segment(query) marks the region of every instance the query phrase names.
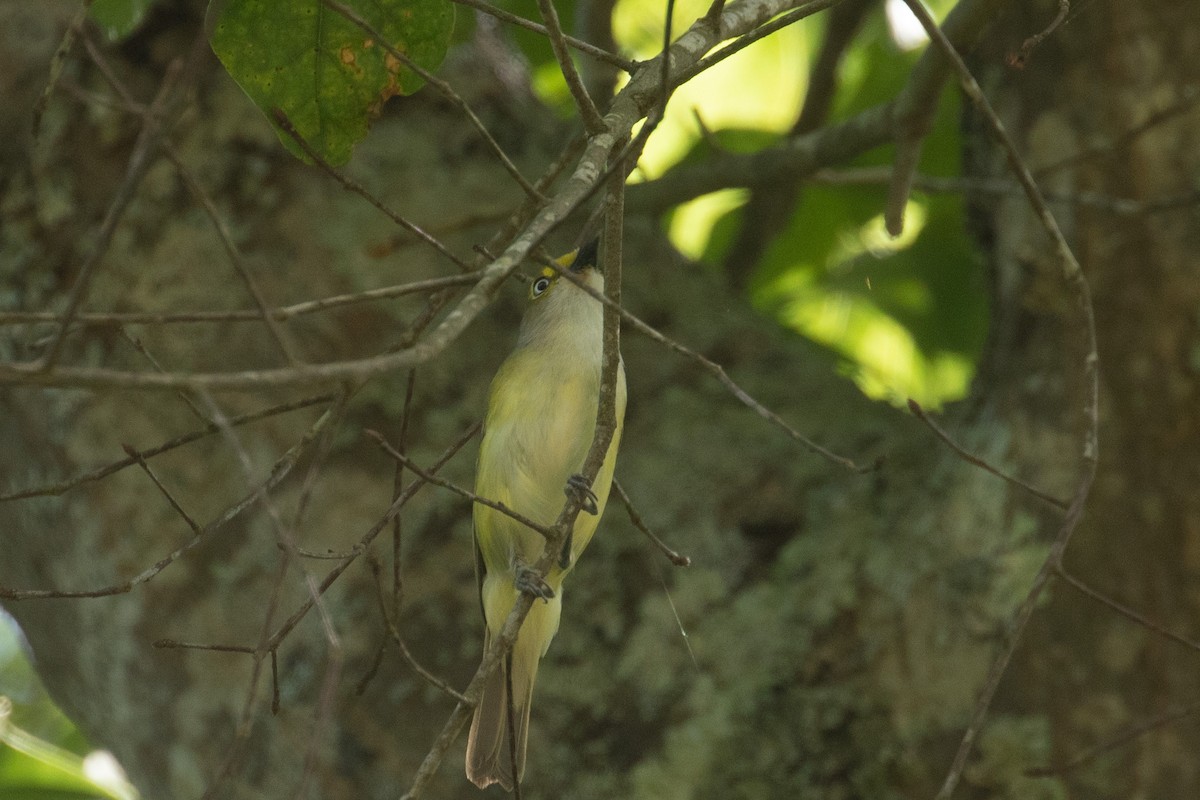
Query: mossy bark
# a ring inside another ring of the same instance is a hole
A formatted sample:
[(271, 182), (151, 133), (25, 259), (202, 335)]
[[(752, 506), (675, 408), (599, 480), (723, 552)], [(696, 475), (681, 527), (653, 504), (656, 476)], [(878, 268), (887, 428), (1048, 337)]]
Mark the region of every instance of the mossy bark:
[[(909, 415), (866, 399), (836, 374), (834, 357), (784, 331), (662, 245), (651, 223), (631, 219), (624, 295), (634, 312), (723, 365), (751, 394), (830, 448), (881, 468), (860, 476), (821, 461), (745, 408), (698, 367), (633, 334), (624, 339), (631, 402), (617, 475), (650, 525), (694, 562), (675, 570), (632, 529), (615, 502), (566, 590), (562, 628), (538, 677), (525, 796), (587, 798), (894, 798), (932, 795), (941, 779), (1012, 613), (1045, 555), (1056, 513), (949, 454)], [(155, 649), (157, 639), (253, 646), (261, 636), (280, 558), (271, 516), (258, 506), (127, 596), (6, 603), (26, 631), (47, 686), (96, 743), (113, 750), (147, 797), (199, 797), (219, 776), (247, 697), (252, 663), (244, 654)], [(1194, 458), (1196, 232), (1183, 215), (1114, 219), (1061, 208), (1096, 291), (1106, 385), (1101, 479), (1069, 564), (1079, 575), (1193, 635), (1198, 519)], [(371, 572), (358, 563), (325, 596), (338, 647), (312, 613), (287, 638), (279, 654), (280, 711), (272, 716), (269, 672), (261, 678), (242, 758), (221, 785), (220, 797), (292, 797), (310, 764), (313, 797), (392, 798), (401, 795), (453, 704), (406, 668), (391, 649), (361, 696), (355, 692), (384, 636)], [(284, 154), (264, 122), (212, 62), (170, 138), (219, 205), (266, 296), (277, 304), (445, 273), (445, 267), (364, 204)], [(1028, 777), (1026, 769), (1064, 760), (1088, 740), (1184, 698), (1190, 656), (1057, 587), (1010, 673), (963, 790), (991, 797), (1064, 797), (1064, 780)], [(979, 208), (993, 254), (997, 328), (976, 398), (950, 411), (945, 423), (967, 448), (1057, 494), (1067, 496), (1079, 472), (1078, 317), (1020, 200)], [(58, 96), (39, 145), (6, 156), (4, 252), (23, 254), (0, 274), (10, 305), (40, 307), (68, 287), (137, 135), (133, 119)], [(192, 536), (143, 472), (135, 468), (52, 499), (0, 504), (5, 551), (0, 586), (86, 588), (124, 580)], [(393, 104), (349, 169), (383, 198), (466, 254), (520, 197), (455, 110), (428, 93)], [(153, 168), (102, 265), (90, 302), (97, 308), (229, 308), (250, 306), (209, 225), (166, 162)], [(177, 395), (56, 392), (0, 390), (5, 487), (35, 484), (122, 456), (120, 445), (150, 446), (200, 424)], [(472, 568), (469, 507), (458, 498), (427, 487), (403, 513), (404, 635), (425, 666), (461, 686), (474, 670), (482, 636)], [(1001, 73), (990, 88), (1036, 165), (1051, 144), (1068, 153), (1094, 140), (1097, 114), (1112, 138), (1140, 120), (1146, 106), (1100, 105), (1088, 94), (1097, 59), (1135, 34), (1106, 40), (1109, 15), (1084, 11), (1021, 74)], [(294, 535), (308, 550), (346, 552), (391, 502), (392, 466), (362, 434), (366, 427), (397, 434), (406, 374), (372, 381), (351, 401)], [(511, 290), (440, 360), (418, 370), (408, 443), (424, 464), (483, 413), (485, 388), (514, 336), (519, 300)], [(498, 81), (481, 50), (460, 49), (447, 70), (529, 174), (535, 174), (565, 133), (543, 110)], [(162, 481), (202, 524), (252, 485), (227, 440), (218, 436), (151, 462)], [(131, 330), (170, 369), (259, 364), (278, 357), (261, 325)], [(1124, 157), (1087, 163), (1063, 188), (1157, 197), (1186, 178), (1195, 126)], [(389, 345), (421, 306), (407, 299), (324, 315), (293, 326), (299, 349), (315, 361)], [(1195, 725), (1158, 731), (1163, 747), (1119, 750), (1108, 777), (1133, 761), (1152, 790), (1173, 774), (1200, 785), (1183, 754)], [(256, 478), (316, 419), (318, 408), (238, 429)], [(155, 43), (186, 40), (186, 23), (122, 50), (121, 73), (147, 97), (163, 64)], [(71, 357), (106, 364), (145, 364), (124, 338), (113, 333), (72, 341)], [(430, 797), (474, 796), (461, 771), (461, 743), (442, 768)], [(273, 628), (307, 597), (302, 572), (293, 565), (283, 580)], [(282, 518), (292, 526), (308, 461), (273, 496)], [(225, 413), (267, 406), (283, 393), (219, 395)], [(1181, 58), (1162, 57), (1161, 93), (1188, 85)], [(18, 58), (35, 73), (57, 43), (53, 29)], [(446, 468), (446, 477), (470, 485), (473, 445)], [(8, 114), (27, 114), (37, 92), (16, 93)], [(96, 71), (75, 64), (72, 81), (99, 88)], [(1053, 101), (1040, 98), (1037, 79), (1062, 87)], [(320, 580), (330, 564), (306, 559), (302, 568)], [(318, 709), (326, 680), (334, 691), (327, 717)], [(387, 562), (391, 545), (380, 539), (373, 552)]]

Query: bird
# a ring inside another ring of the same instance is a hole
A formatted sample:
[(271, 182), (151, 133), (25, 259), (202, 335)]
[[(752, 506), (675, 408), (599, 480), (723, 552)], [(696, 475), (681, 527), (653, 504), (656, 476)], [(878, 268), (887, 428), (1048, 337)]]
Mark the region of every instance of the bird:
[[(603, 305), (558, 271), (547, 267), (532, 282), (515, 349), (501, 365), (491, 384), (476, 472), (475, 492), (545, 526), (553, 525), (564, 504), (564, 493), (577, 497), (582, 507), (560, 557), (542, 581), (531, 568), (545, 548), (543, 535), (496, 509), (476, 502), (473, 513), (476, 575), (485, 624), (484, 653), (490, 647), (523, 590), (537, 596), (509, 654), (487, 679), (474, 713), (467, 744), (466, 775), (480, 789), (497, 782), (508, 792), (523, 777), (532, 697), (538, 667), (558, 629), (563, 601), (562, 582), (594, 535), (610, 491), (623, 425), (627, 396), (624, 362), (619, 362), (615, 392), (616, 428), (604, 461), (590, 487), (579, 473), (592, 443), (597, 418), (602, 367)], [(585, 286), (603, 293), (604, 279), (597, 257), (597, 240), (555, 261)], [(509, 687), (512, 693), (510, 731)]]

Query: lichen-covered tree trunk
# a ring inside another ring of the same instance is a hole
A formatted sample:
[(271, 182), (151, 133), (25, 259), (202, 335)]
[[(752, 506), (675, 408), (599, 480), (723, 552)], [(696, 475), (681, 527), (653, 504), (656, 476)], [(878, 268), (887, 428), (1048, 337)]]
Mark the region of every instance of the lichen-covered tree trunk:
[[(737, 402), (704, 371), (642, 337), (625, 337), (631, 403), (617, 475), (648, 522), (694, 563), (676, 571), (631, 528), (615, 502), (566, 591), (563, 626), (538, 677), (525, 796), (585, 798), (928, 797), (940, 782), (1011, 614), (1045, 555), (1057, 513), (939, 448), (924, 427), (897, 410), (867, 401), (835, 373), (833, 357), (783, 331), (661, 245), (652, 225), (630, 220), (625, 302), (639, 315), (719, 363), (754, 396), (827, 446), (880, 469), (856, 475), (814, 456)], [(238, 739), (253, 667), (247, 654), (154, 647), (159, 639), (253, 647), (306, 600), (304, 573), (291, 563), (275, 595), (280, 529), (258, 503), (149, 581), (116, 598), (11, 601), (51, 691), (96, 743), (113, 749), (147, 797), (291, 797), (303, 785), (322, 798), (399, 797), (454, 703), (419, 679), (389, 647), (378, 673), (358, 691), (385, 636), (371, 573), (362, 557), (324, 595), (331, 628), (310, 612), (279, 648), (277, 713), (267, 664)], [(1081, 576), (1187, 632), (1199, 532), (1187, 444), (1194, 441), (1195, 235), (1184, 212), (1116, 217), (1061, 207), (1096, 290), (1105, 380), (1102, 470), (1092, 507), (1067, 562)], [(289, 157), (213, 61), (169, 139), (217, 202), (265, 295), (278, 304), (446, 273), (446, 267), (362, 202)], [(1191, 655), (1055, 588), (1005, 685), (963, 790), (998, 797), (1054, 796), (1061, 781), (1025, 775), (1128, 723), (1184, 699)], [(1079, 472), (1079, 319), (1036, 228), (1017, 199), (985, 208), (994, 246), (997, 331), (976, 398), (953, 411), (947, 423), (967, 448), (1061, 496), (1068, 494)], [(1113, 138), (1183, 92), (1185, 1), (1122, 13), (1120, 36), (1108, 11), (1084, 9), (1021, 73), (1004, 73), (991, 86), (1036, 165)], [(64, 94), (51, 104), (40, 143), (5, 152), (1, 280), (16, 305), (41, 308), (68, 288), (132, 150), (137, 121)], [(144, 472), (135, 467), (54, 498), (0, 504), (2, 587), (84, 589), (126, 580), (193, 536)], [(369, 188), (467, 254), (520, 198), (456, 111), (426, 94), (395, 103), (350, 167)], [(99, 271), (91, 302), (98, 308), (249, 308), (216, 237), (168, 162), (153, 167)], [(0, 389), (4, 487), (39, 484), (122, 456), (121, 444), (148, 447), (201, 425), (178, 395), (51, 391)], [(468, 505), (428, 486), (403, 512), (401, 628), (418, 660), (459, 687), (477, 665), (482, 631), (472, 569)], [(302, 514), (297, 510), (312, 454), (271, 495), (283, 527), (308, 551), (344, 553), (378, 520), (392, 499), (392, 465), (362, 432), (398, 433), (407, 375), (371, 382), (350, 400)], [(426, 465), (482, 413), (487, 382), (514, 338), (517, 293), (504, 297), (443, 359), (417, 370), (407, 443)], [(237, 429), (251, 474), (228, 439), (218, 435), (149, 462), (162, 482), (202, 526), (247, 492), (322, 412), (320, 406)], [(484, 75), (513, 75), (494, 47), (458, 50), (447, 75), (532, 175), (567, 132), (526, 96)], [(1190, 134), (1182, 124), (1053, 175), (1055, 187), (1151, 198), (1186, 189)], [(168, 368), (257, 364), (277, 357), (270, 337), (253, 323), (130, 330)], [(414, 299), (341, 311), (295, 323), (297, 345), (314, 361), (394, 343), (422, 306)], [(165, 64), (196, 31), (194, 21), (158, 26), (113, 56), (123, 77), (149, 99)], [(1115, 756), (1192, 781), (1186, 736), (1178, 726)], [(1140, 34), (1156, 42), (1172, 8), (1179, 50), (1162, 52), (1154, 78), (1115, 57)], [(5, 40), (4, 58), (34, 75), (50, 61), (58, 30), (45, 26), (40, 39)], [(142, 365), (145, 357), (113, 330), (70, 352), (73, 358)], [(474, 796), (461, 771), (460, 742), (428, 796)], [(226, 414), (264, 407), (282, 396), (239, 394), (214, 397)], [(27, 117), (40, 85), (13, 86), (9, 114)], [(470, 485), (473, 444), (446, 467), (448, 478)], [(70, 65), (72, 84), (102, 87), (96, 69)], [(302, 568), (319, 582), (334, 562), (307, 557)], [(45, 10), (4, 10), (28, 31)], [(390, 575), (390, 532), (371, 547)], [(1015, 43), (1041, 24), (1010, 19)], [(1123, 93), (1095, 79), (1103, 64)], [(1158, 772), (1142, 788), (1167, 786)]]
[[(1200, 473), (1200, 360), (1200, 230), (1195, 177), (1200, 173), (1200, 64), (1193, 55), (1200, 44), (1200, 17), (1191, 3), (1157, 0), (1138, 4), (1073, 5), (1069, 21), (1039, 47), (1023, 70), (1003, 69), (1001, 56), (1054, 17), (1053, 3), (1040, 3), (1002, 19), (979, 61), (995, 65), (983, 73), (997, 104), (1047, 190), (1076, 199), (1053, 206), (1066, 226), (1094, 291), (1102, 384), (1101, 465), (1085, 518), (1066, 557), (1066, 570), (1086, 584), (1193, 642), (1200, 638), (1200, 492), (1195, 491)], [(1200, 653), (1152, 632), (1059, 581), (1049, 604), (1039, 613), (1003, 693), (1006, 706), (1049, 715), (1053, 733), (1052, 765), (1063, 766), (1088, 758), (1062, 774), (1078, 797), (1187, 797), (1200, 793), (1200, 715), (1171, 717), (1200, 698), (1196, 679)], [(1041, 398), (1058, 395), (1072, 415), (1078, 415), (1078, 343), (1062, 344), (1054, 331), (1076, 325), (1077, 316), (1059, 287), (1058, 269), (1016, 198), (986, 208), (987, 224), (994, 236), (997, 269), (1012, 290), (1006, 301), (1012, 343), (987, 392), (1032, 420), (1058, 410)], [(1042, 438), (1041, 428), (1024, 424), (1023, 449), (1047, 458), (1059, 447), (1068, 452), (1077, 439)], [(1142, 726), (1146, 733), (1105, 751), (1097, 750)], [(990, 163), (979, 172), (992, 175), (1000, 165)], [(1096, 205), (1088, 196), (1122, 201)]]

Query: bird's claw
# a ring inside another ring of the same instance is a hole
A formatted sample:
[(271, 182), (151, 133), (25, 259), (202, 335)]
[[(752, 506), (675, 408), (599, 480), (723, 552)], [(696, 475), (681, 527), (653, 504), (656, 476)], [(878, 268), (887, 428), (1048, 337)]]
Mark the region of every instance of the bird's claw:
[(516, 568), (514, 584), (518, 591), (532, 595), (545, 601), (551, 599), (555, 596), (555, 592), (538, 572), (530, 566), (520, 563)]
[(564, 491), (568, 496), (574, 499), (579, 503), (581, 510), (591, 515), (599, 514), (598, 505), (598, 498), (592, 490), (587, 480), (581, 474), (573, 474), (568, 479)]

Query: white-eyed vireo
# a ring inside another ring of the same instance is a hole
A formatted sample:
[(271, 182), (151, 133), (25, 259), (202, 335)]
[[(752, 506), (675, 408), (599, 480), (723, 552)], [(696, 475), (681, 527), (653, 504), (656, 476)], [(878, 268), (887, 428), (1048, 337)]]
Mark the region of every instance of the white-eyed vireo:
[[(513, 518), (480, 503), (474, 506), (476, 569), (485, 623), (484, 651), (499, 632), (522, 590), (547, 587), (545, 602), (534, 602), (507, 660), (491, 674), (474, 714), (467, 745), (466, 776), (481, 788), (496, 782), (511, 791), (514, 779), (509, 737), (515, 742), (516, 780), (523, 772), (533, 687), (539, 663), (559, 627), (563, 580), (593, 536), (610, 491), (626, 403), (626, 387), (623, 363), (619, 368), (616, 389), (616, 431), (590, 492), (580, 485), (579, 474), (594, 436), (602, 365), (602, 303), (548, 267), (531, 284), (530, 303), (523, 320), (515, 350), (500, 367), (491, 385), (474, 491), (544, 525), (552, 525), (564, 505), (564, 490), (582, 492), (588, 502), (575, 521), (569, 549), (539, 584), (529, 567), (543, 552), (545, 538)], [(603, 291), (604, 279), (598, 268), (595, 243), (559, 258), (557, 262), (594, 290)], [(514, 730), (510, 731), (508, 687), (512, 690), (512, 713)]]

